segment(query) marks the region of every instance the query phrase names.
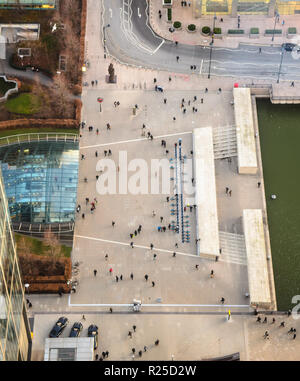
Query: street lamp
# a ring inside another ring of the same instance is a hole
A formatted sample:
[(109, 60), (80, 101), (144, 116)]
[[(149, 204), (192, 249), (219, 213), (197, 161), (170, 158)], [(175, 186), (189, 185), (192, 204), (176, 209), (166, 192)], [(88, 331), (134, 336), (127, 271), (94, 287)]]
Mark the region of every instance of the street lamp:
[(281, 58), (278, 72), (277, 83), (279, 83), (280, 76), (282, 64), (283, 62), (284, 50), (285, 50), (282, 46), (281, 51), (280, 55), (281, 53)]
[(24, 285), (28, 295), (29, 295), (29, 286), (31, 286), (27, 283)]
[(278, 12), (276, 10), (275, 12), (275, 19), (273, 33), (272, 37), (272, 41), (274, 41), (274, 36), (275, 32), (276, 24), (279, 20), (279, 16), (280, 16)]
[(105, 29), (108, 27), (110, 27), (110, 24), (106, 24), (108, 25), (103, 26), (103, 37), (104, 53), (104, 58), (106, 58), (106, 44)]
[(213, 19), (213, 24), (212, 35), (212, 39), (210, 43), (210, 51), (209, 64), (208, 79), (210, 79), (211, 64), (212, 54), (212, 49), (214, 41), (214, 36), (215, 22), (217, 18), (216, 15), (215, 15)]

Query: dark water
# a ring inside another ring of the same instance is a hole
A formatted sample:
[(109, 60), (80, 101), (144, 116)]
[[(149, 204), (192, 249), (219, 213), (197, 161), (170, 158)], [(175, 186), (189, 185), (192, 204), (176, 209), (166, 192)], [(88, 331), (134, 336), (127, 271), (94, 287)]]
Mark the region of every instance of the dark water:
[[(286, 310), (293, 307), (291, 300), (294, 295), (300, 295), (300, 105), (273, 105), (268, 99), (257, 99), (257, 106), (261, 145), (267, 207), (275, 283), (278, 310)], [(277, 200), (270, 200), (271, 194), (277, 194)]]

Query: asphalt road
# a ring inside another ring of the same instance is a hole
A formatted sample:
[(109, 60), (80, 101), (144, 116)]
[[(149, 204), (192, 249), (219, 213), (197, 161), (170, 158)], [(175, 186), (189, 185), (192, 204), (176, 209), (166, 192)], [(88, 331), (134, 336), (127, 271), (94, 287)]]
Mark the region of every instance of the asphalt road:
[[(108, 53), (122, 63), (136, 66), (182, 73), (189, 73), (209, 74), (210, 47), (180, 44), (176, 46), (174, 42), (162, 39), (153, 32), (149, 25), (147, 13), (147, 0), (103, 0), (102, 25), (111, 25), (105, 28), (105, 45)], [(211, 54), (211, 75), (273, 80), (277, 80), (281, 59), (281, 46), (262, 46), (262, 50), (259, 54), (259, 48), (253, 45), (241, 45), (238, 49), (222, 48), (213, 47)], [(299, 59), (295, 59), (290, 52), (284, 50), (280, 74), (280, 80), (300, 80), (300, 53)], [(190, 65), (196, 65), (196, 71), (191, 71)]]

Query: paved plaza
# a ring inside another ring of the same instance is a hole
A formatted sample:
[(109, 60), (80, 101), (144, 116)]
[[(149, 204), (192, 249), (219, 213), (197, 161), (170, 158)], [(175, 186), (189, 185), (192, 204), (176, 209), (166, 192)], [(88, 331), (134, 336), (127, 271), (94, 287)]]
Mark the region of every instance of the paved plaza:
[[(165, 198), (174, 196), (174, 180), (170, 180), (171, 187), (167, 193), (151, 194), (151, 160), (174, 159), (174, 145), (181, 138), (183, 154), (192, 160), (193, 128), (212, 127), (214, 136), (235, 127), (232, 89), (235, 82), (243, 84), (248, 81), (231, 78), (207, 78), (194, 74), (188, 75), (129, 67), (105, 57), (100, 39), (101, 29), (99, 22), (101, 9), (94, 1), (89, 1), (85, 59), (89, 59), (89, 67), (83, 78), (90, 85), (83, 88), (82, 120), (87, 124), (80, 132), (80, 158), (77, 202), (82, 208), (76, 216), (72, 261), (80, 263), (76, 292), (69, 295), (29, 295), (33, 305), (29, 312), (34, 321), (33, 360), (43, 360), (44, 340), (58, 317), (66, 315), (71, 323), (62, 336), (67, 338), (71, 324), (80, 319), (84, 326), (83, 336), (87, 336), (87, 327), (93, 323), (99, 326), (99, 347), (96, 353), (110, 352), (109, 360), (132, 360), (131, 347), (137, 352), (147, 346), (147, 352), (143, 353), (141, 360), (176, 360), (200, 360), (239, 352), (242, 360), (297, 360), (300, 344), (286, 332), (293, 326), (298, 329), (299, 323), (291, 318), (276, 314), (276, 324), (271, 324), (272, 316), (268, 316), (268, 324), (258, 323), (249, 304), (248, 272), (243, 239), (242, 209), (264, 209), (264, 189), (256, 185), (263, 182), (261, 169), (254, 175), (239, 175), (237, 157), (215, 160), (216, 190), (221, 254), (218, 262), (196, 256), (196, 213), (187, 206), (185, 214), (189, 216), (190, 242), (181, 243), (181, 235), (169, 230), (168, 226), (175, 217), (171, 215), (172, 201)], [(125, 164), (124, 152), (133, 167), (127, 176), (136, 186), (140, 186), (132, 176), (137, 170), (134, 160), (143, 160), (147, 169), (147, 192), (140, 194), (129, 192), (110, 194), (98, 194), (96, 176), (101, 176), (102, 159), (112, 159), (116, 169), (116, 190), (121, 183), (119, 177)], [(117, 84), (107, 84), (105, 78), (110, 61), (114, 64)], [(131, 305), (134, 298), (142, 301), (141, 313), (133, 313)], [(184, 191), (184, 204), (193, 204), (193, 197)], [(127, 335), (133, 325), (138, 327), (131, 340)], [(235, 251), (225, 248), (228, 241), (235, 243)], [(143, 228), (137, 236), (130, 237), (140, 224)], [(270, 340), (262, 339), (266, 329), (270, 334)], [(166, 226), (166, 232), (158, 232), (158, 226)], [(91, 213), (91, 203), (95, 199), (96, 209)], [(282, 320), (286, 321), (286, 328), (278, 328)], [(155, 85), (162, 86), (163, 92), (155, 91)], [(232, 190), (231, 196), (225, 193), (226, 186)], [(191, 185), (192, 179), (190, 175), (184, 180)], [(101, 112), (97, 97), (102, 97)], [(104, 151), (112, 151), (112, 155), (106, 157)], [(227, 316), (230, 308), (232, 314), (229, 322)], [(156, 339), (161, 340), (158, 346), (153, 345)], [(166, 148), (161, 145), (161, 140), (166, 140)], [(146, 137), (148, 132), (153, 136), (153, 140)], [(170, 169), (170, 177), (174, 177), (174, 170)], [(99, 83), (92, 87), (91, 80)], [(259, 149), (259, 139), (257, 135), (256, 144)], [(165, 180), (161, 175), (159, 183)], [(266, 83), (262, 79), (256, 83)], [(214, 277), (209, 276), (213, 269)], [(185, 105), (181, 108), (182, 98)], [(115, 107), (117, 100), (121, 104)]]

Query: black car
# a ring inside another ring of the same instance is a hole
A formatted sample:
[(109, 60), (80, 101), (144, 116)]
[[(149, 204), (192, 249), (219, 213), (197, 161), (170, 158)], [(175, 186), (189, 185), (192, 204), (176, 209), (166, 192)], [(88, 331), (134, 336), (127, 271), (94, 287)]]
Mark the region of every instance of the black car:
[(70, 333), (69, 337), (78, 337), (80, 334), (83, 328), (83, 324), (82, 326), (81, 322), (75, 322), (72, 327)]
[(98, 346), (98, 327), (95, 325), (90, 325), (88, 328), (88, 337), (94, 337), (94, 349), (96, 350)]
[(60, 317), (58, 321), (56, 322), (54, 326), (50, 332), (49, 337), (51, 338), (55, 338), (59, 337), (67, 325), (69, 321), (68, 320), (66, 317)]
[(296, 46), (296, 44), (290, 43), (283, 43), (282, 45), (282, 49), (283, 48), (287, 51), (293, 51), (293, 50)]

